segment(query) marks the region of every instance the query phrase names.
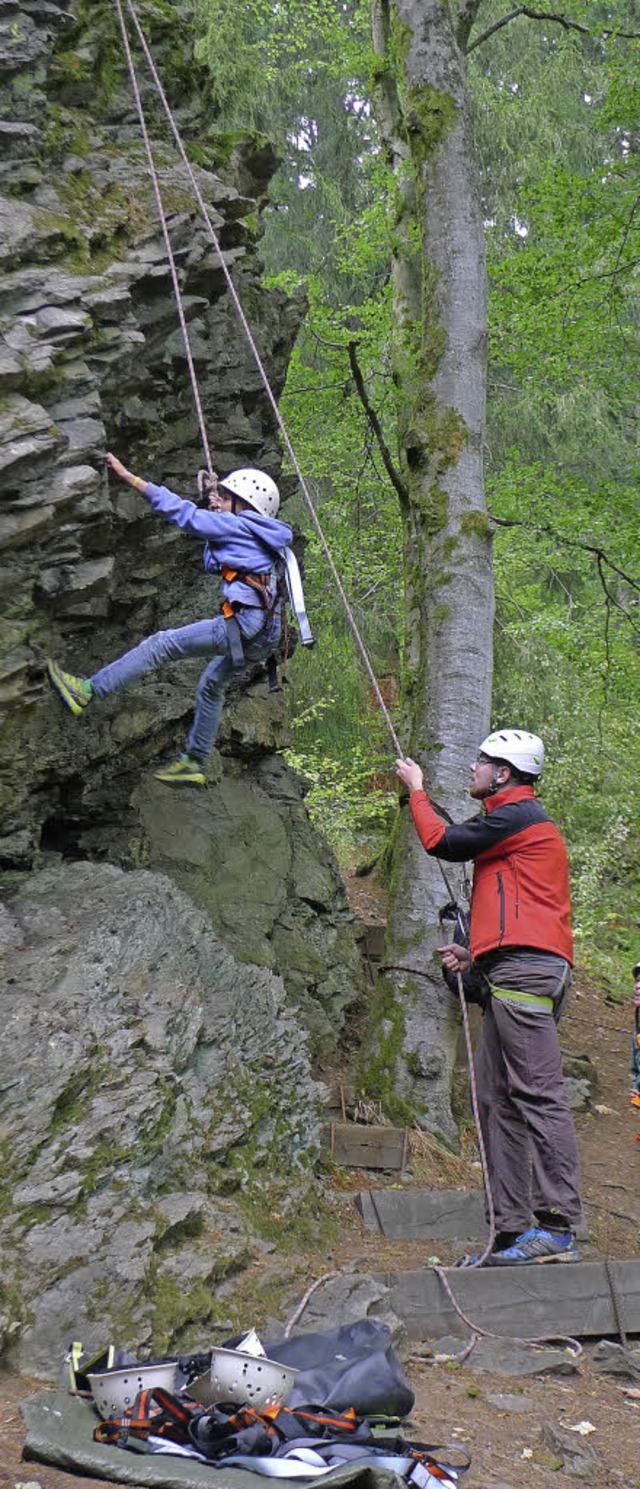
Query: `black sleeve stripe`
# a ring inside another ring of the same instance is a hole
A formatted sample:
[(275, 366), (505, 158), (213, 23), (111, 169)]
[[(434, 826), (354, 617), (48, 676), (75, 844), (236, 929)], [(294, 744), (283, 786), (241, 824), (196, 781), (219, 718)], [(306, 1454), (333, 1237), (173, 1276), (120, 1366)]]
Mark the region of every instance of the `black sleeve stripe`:
[(431, 855), (450, 862), (463, 862), (472, 858), (534, 824), (548, 821), (549, 817), (536, 799), (528, 798), (519, 802), (507, 803), (491, 812), (471, 818), (464, 823), (448, 826), (435, 848), (429, 850)]

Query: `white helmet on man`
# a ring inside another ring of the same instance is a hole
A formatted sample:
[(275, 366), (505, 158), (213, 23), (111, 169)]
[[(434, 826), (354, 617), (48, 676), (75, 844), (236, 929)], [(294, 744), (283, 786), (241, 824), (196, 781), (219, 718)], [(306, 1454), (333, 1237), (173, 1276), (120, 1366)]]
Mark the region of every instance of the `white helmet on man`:
[(544, 763), (544, 747), (540, 737), (523, 730), (505, 729), (492, 732), (481, 744), (479, 753), (499, 761), (504, 761), (522, 774), (536, 777), (541, 774)]
[(279, 491), (275, 482), (266, 473), (254, 468), (243, 468), (232, 472), (218, 483), (220, 488), (240, 498), (263, 516), (275, 517), (279, 509), (280, 501)]

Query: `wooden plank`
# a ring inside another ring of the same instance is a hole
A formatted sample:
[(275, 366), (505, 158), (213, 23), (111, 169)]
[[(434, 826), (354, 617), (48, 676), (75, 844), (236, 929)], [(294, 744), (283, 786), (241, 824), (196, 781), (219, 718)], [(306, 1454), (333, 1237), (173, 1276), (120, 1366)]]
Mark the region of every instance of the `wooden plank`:
[(379, 1235), (383, 1234), (373, 1196), (375, 1191), (364, 1190), (360, 1192), (356, 1197), (355, 1203), (360, 1212), (366, 1228), (370, 1231)]
[(373, 960), (380, 961), (384, 958), (385, 948), (386, 927), (383, 925), (371, 925), (366, 928), (366, 932), (363, 939), (365, 952), (367, 956)]
[[(542, 1336), (617, 1337), (618, 1329), (604, 1262), (583, 1262), (579, 1263), (448, 1271), (448, 1280), (458, 1304), (474, 1323), (499, 1335), (518, 1338)], [(468, 1337), (468, 1330), (452, 1307), (437, 1276), (428, 1269), (420, 1271), (385, 1275), (382, 1279), (391, 1290), (390, 1304), (406, 1325), (409, 1339), (436, 1339), (448, 1334)], [(614, 1262), (615, 1275), (622, 1302), (625, 1327), (630, 1334), (640, 1333), (640, 1261)]]
[(406, 1130), (386, 1126), (364, 1125), (336, 1121), (323, 1125), (321, 1149), (322, 1156), (330, 1156), (341, 1166), (398, 1171), (405, 1166), (408, 1143), (408, 1134)]
[(333, 1082), (329, 1086), (329, 1097), (326, 1110), (330, 1113), (340, 1113), (338, 1120), (346, 1120), (345, 1113), (346, 1109), (353, 1110), (356, 1100), (356, 1093), (353, 1084)]
[[(394, 1187), (387, 1189), (364, 1190), (354, 1199), (367, 1229), (390, 1239), (429, 1239), (450, 1238), (461, 1244), (472, 1243), (476, 1249), (483, 1247), (488, 1231), (483, 1190), (415, 1189)], [(586, 1240), (589, 1234), (585, 1223), (578, 1225), (578, 1239)]]
[(396, 1190), (375, 1189), (370, 1191), (363, 1191), (356, 1201), (368, 1229), (392, 1239), (415, 1238), (452, 1238), (462, 1241), (481, 1241), (488, 1234), (484, 1211), (484, 1196), (482, 1191), (410, 1189)]

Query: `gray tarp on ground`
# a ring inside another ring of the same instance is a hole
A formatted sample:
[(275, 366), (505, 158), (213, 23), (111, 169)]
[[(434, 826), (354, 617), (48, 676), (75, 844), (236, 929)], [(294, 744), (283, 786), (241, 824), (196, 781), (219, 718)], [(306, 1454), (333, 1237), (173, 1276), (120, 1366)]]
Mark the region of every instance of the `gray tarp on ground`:
[[(92, 1434), (98, 1419), (92, 1405), (64, 1391), (54, 1393), (46, 1392), (27, 1398), (20, 1407), (26, 1429), (24, 1457), (90, 1476), (138, 1486), (155, 1486), (159, 1489), (231, 1489), (259, 1489), (277, 1483), (277, 1489), (301, 1489), (301, 1481), (288, 1479), (268, 1480), (254, 1473), (239, 1469), (219, 1468), (192, 1460), (161, 1456), (140, 1456), (126, 1450), (94, 1443)], [(323, 1485), (344, 1486), (358, 1483), (361, 1489), (404, 1489), (403, 1480), (392, 1472), (374, 1466), (351, 1464), (332, 1471), (317, 1482)]]

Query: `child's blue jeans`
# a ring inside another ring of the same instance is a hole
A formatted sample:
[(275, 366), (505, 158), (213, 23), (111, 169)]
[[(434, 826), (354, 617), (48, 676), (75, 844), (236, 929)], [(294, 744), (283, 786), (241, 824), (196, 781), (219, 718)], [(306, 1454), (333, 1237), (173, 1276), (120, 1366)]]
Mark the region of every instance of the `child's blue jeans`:
[[(214, 656), (201, 675), (197, 689), (194, 720), (187, 741), (187, 752), (199, 760), (206, 759), (216, 739), (224, 705), (226, 685), (232, 672), (227, 626), (224, 617), (218, 616), (176, 629), (157, 632), (118, 659), (98, 671), (90, 680), (95, 696), (104, 698), (165, 662), (200, 656)], [(264, 660), (276, 649), (280, 636), (279, 607), (265, 623), (265, 613), (261, 606), (251, 607), (245, 606), (237, 611), (236, 617), (243, 637), (245, 656), (249, 663)]]

